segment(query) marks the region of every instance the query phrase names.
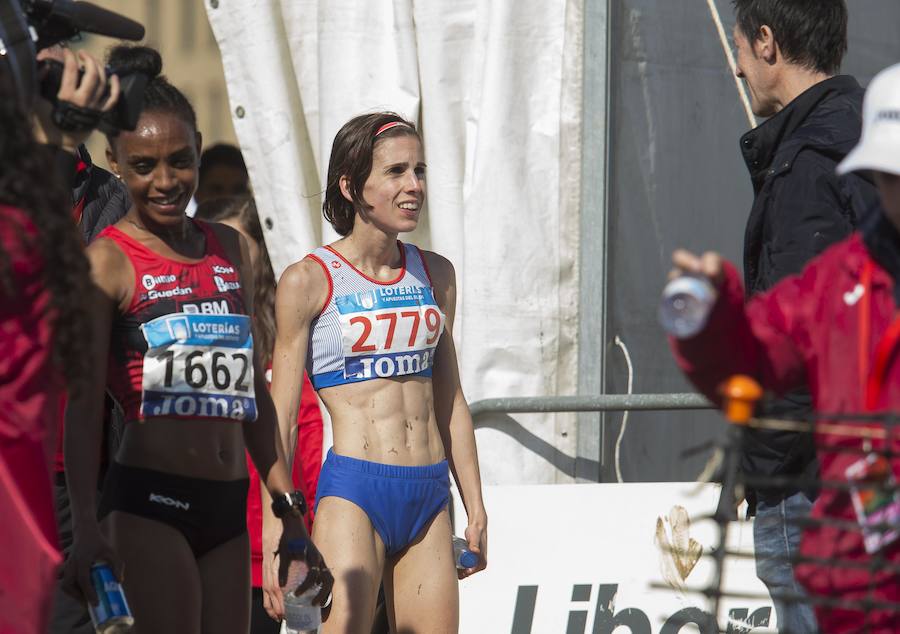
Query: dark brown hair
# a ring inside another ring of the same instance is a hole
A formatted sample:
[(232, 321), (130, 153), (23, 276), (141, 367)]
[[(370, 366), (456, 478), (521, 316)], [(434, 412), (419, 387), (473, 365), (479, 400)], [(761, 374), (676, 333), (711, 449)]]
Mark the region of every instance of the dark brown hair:
[[(372, 167), (373, 153), (377, 143), (383, 139), (407, 135), (412, 135), (422, 141), (414, 124), (394, 112), (378, 112), (355, 117), (346, 123), (335, 136), (330, 157), (323, 209), (324, 216), (341, 236), (348, 236), (352, 231), (357, 210), (368, 208), (362, 196), (363, 189)], [(348, 177), (352, 202), (347, 200), (343, 195), (340, 188), (340, 179), (344, 176)], [(384, 126), (395, 121), (401, 124), (386, 129), (376, 136), (377, 132)]]
[[(18, 208), (30, 218), (37, 230), (36, 238), (27, 237), (24, 226), (20, 232), (26, 248), (39, 254), (43, 262), (43, 279), (51, 297), (53, 337), (52, 357), (54, 365), (66, 379), (69, 389), (76, 394), (83, 386), (86, 378), (90, 324), (86, 300), (90, 293), (89, 266), (77, 228), (72, 216), (72, 197), (59, 175), (51, 154), (34, 139), (28, 115), (23, 111), (19, 100), (11, 97), (14, 93), (11, 79), (7, 73), (0, 71), (0, 144), (0, 204)], [(9, 256), (0, 249), (0, 301), (21, 301)]]
[(242, 229), (258, 243), (260, 254), (253, 267), (254, 294), (253, 298), (254, 312), (254, 340), (264, 366), (268, 366), (272, 359), (276, 331), (275, 318), (275, 277), (266, 246), (254, 199), (248, 196), (210, 199), (198, 205), (194, 218), (212, 222), (221, 222), (226, 220), (237, 219)]

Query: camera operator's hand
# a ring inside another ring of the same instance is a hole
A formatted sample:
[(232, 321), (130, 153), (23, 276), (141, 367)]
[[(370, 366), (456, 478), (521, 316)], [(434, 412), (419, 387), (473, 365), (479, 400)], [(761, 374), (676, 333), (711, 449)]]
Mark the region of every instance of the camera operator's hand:
[(86, 140), (95, 125), (86, 125), (93, 117), (99, 122), (99, 114), (106, 112), (114, 107), (119, 97), (120, 91), (119, 79), (115, 76), (107, 78), (104, 66), (90, 54), (82, 51), (75, 53), (58, 45), (38, 52), (37, 60), (51, 59), (61, 62), (64, 66), (60, 88), (57, 94), (57, 118), (59, 114), (59, 106), (66, 108), (79, 119), (79, 125), (60, 125), (54, 121), (54, 105), (40, 98), (36, 106), (36, 137), (41, 143), (57, 146), (69, 152), (75, 152), (78, 146)]

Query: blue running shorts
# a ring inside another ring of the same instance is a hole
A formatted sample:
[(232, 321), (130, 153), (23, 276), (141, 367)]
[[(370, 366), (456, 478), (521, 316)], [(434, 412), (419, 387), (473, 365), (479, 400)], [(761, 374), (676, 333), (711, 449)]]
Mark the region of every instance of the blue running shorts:
[(377, 463), (339, 455), (329, 450), (321, 471), (317, 489), (316, 509), (323, 498), (330, 496), (338, 497), (354, 503), (365, 512), (384, 543), (387, 555), (392, 556), (406, 548), (422, 530), (449, 502), (450, 480), (447, 460), (432, 465), (418, 466), (402, 466)]

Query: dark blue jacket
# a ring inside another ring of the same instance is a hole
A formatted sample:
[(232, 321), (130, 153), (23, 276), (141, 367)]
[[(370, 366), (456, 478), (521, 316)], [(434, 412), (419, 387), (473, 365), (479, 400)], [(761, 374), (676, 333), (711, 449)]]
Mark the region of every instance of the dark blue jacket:
[[(852, 76), (837, 76), (813, 85), (781, 111), (740, 138), (740, 148), (750, 174), (755, 196), (745, 233), (743, 262), (747, 296), (767, 290), (786, 276), (799, 273), (808, 262), (828, 247), (851, 234), (865, 214), (879, 203), (873, 182), (858, 174), (836, 176), (835, 167), (859, 141), (861, 129), (863, 90)], [(741, 468), (748, 475), (803, 475), (813, 479), (817, 471), (812, 435), (764, 430), (747, 430)], [(789, 418), (807, 417), (811, 412), (809, 392), (799, 391), (767, 404), (760, 415)], [(795, 493), (798, 487), (756, 487), (757, 493), (776, 499)], [(814, 487), (799, 487), (814, 495)]]

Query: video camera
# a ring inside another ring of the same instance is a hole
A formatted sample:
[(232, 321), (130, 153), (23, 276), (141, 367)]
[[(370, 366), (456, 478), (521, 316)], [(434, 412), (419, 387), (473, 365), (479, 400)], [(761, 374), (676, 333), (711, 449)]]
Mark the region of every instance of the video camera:
[[(57, 106), (56, 99), (64, 67), (59, 62), (51, 60), (36, 61), (36, 52), (87, 32), (127, 40), (141, 40), (145, 34), (143, 26), (125, 17), (89, 3), (70, 0), (0, 0), (0, 73), (9, 72), (18, 97), (29, 111), (37, 95), (41, 96)], [(150, 78), (140, 72), (126, 73), (107, 67), (107, 75), (116, 74), (120, 77), (121, 95), (115, 107), (103, 116), (100, 127), (107, 131), (134, 129), (141, 110), (144, 89)]]

